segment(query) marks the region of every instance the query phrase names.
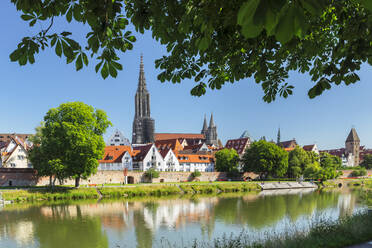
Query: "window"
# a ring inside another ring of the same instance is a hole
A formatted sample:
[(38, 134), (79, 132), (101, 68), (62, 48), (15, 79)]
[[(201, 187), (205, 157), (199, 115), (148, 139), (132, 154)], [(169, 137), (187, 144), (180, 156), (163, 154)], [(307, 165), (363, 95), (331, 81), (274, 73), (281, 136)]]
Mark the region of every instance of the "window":
[(15, 163), (11, 163), (10, 165), (13, 169), (14, 167), (15, 169), (16, 165)]
[(18, 155), (18, 159), (21, 160), (25, 159), (24, 158), (24, 156), (22, 155)]
[(117, 134), (115, 134), (115, 137), (119, 137), (119, 135)]
[(115, 139), (115, 142), (120, 142), (120, 139)]

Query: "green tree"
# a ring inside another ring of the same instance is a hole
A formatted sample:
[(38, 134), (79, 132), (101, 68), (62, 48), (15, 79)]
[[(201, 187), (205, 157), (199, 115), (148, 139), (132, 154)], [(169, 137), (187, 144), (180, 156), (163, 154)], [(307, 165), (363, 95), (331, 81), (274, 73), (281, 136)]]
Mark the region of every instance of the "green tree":
[(225, 148), (215, 153), (216, 162), (215, 167), (217, 171), (222, 172), (233, 172), (238, 171), (239, 160), (239, 156), (235, 149), (229, 149)]
[[(355, 73), (365, 61), (372, 65), (371, 27), (372, 0), (300, 0), (296, 1), (284, 0), (191, 1), (127, 0), (98, 1), (78, 0), (10, 0), (22, 14), (21, 18), (31, 26), (40, 22), (44, 29), (32, 36), (24, 37), (10, 56), (11, 60), (23, 65), (35, 63), (35, 55), (48, 47), (54, 49), (57, 56), (66, 58), (67, 63), (74, 63), (77, 71), (88, 65), (89, 56), (96, 60), (96, 72), (100, 71), (103, 78), (110, 76), (115, 77), (122, 66), (119, 62), (118, 53), (131, 50), (136, 39), (131, 33), (129, 23), (133, 25), (136, 31), (143, 33), (148, 30), (152, 33), (152, 37), (167, 46), (167, 54), (155, 61), (155, 66), (160, 69), (159, 80), (177, 83), (184, 79), (194, 79), (196, 83), (190, 94), (199, 96), (206, 93), (206, 88), (219, 89), (227, 82), (233, 83), (241, 79), (253, 77), (257, 83), (261, 83), (265, 101), (272, 102), (278, 95), (285, 97), (292, 94), (294, 87), (286, 82), (291, 71), (309, 73), (314, 84), (307, 94), (312, 98), (335, 85), (356, 83), (360, 77)], [(91, 29), (84, 37), (73, 37), (72, 33), (65, 30), (53, 33), (54, 17), (64, 16), (68, 23), (72, 22), (86, 25)]]
[(360, 166), (365, 168), (368, 169), (372, 169), (372, 154), (366, 154), (363, 159), (362, 164), (361, 162)]
[(328, 168), (339, 169), (342, 167), (342, 163), (341, 159), (337, 156), (332, 155), (328, 153), (321, 153), (320, 156), (320, 164), (322, 168)]
[(144, 176), (150, 179), (151, 181), (154, 178), (159, 178), (160, 174), (159, 171), (158, 171), (153, 168), (151, 168), (147, 170), (144, 174)]
[(258, 173), (262, 177), (280, 177), (284, 176), (287, 172), (288, 166), (288, 153), (277, 145), (273, 143), (262, 140), (251, 143), (251, 145), (246, 151), (243, 157), (244, 171)]
[(35, 144), (33, 149), (30, 152), (30, 161), (37, 170), (39, 175), (55, 176), (55, 178), (61, 179), (70, 177), (75, 179), (75, 186), (79, 187), (80, 178), (86, 178), (97, 171), (98, 164), (98, 160), (102, 158), (104, 151), (105, 144), (102, 135), (111, 124), (107, 119), (106, 113), (101, 110), (96, 110), (92, 107), (81, 102), (71, 102), (62, 104), (57, 108), (53, 108), (49, 110), (44, 118), (44, 125), (37, 134), (39, 144)]
[(305, 150), (298, 146), (295, 146), (297, 147), (293, 150), (289, 152), (288, 161), (288, 177), (293, 178), (300, 177), (298, 176), (302, 175), (307, 165), (311, 163), (311, 159), (309, 155)]

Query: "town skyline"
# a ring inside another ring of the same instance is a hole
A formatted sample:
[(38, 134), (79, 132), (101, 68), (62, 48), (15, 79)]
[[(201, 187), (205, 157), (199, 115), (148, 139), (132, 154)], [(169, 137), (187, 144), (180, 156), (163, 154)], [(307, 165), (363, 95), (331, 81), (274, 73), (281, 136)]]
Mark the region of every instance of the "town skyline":
[[(42, 120), (47, 110), (64, 102), (80, 101), (106, 111), (113, 125), (105, 135), (105, 141), (115, 129), (119, 129), (127, 138), (131, 137), (132, 123), (134, 112), (134, 96), (137, 86), (140, 54), (144, 53), (144, 62), (148, 88), (151, 95), (153, 117), (156, 121), (156, 132), (187, 132), (196, 133), (201, 131), (204, 115), (208, 116), (213, 112), (218, 134), (223, 144), (229, 139), (238, 138), (246, 129), (254, 140), (264, 136), (269, 140), (276, 140), (277, 129), (280, 125), (282, 140), (296, 139), (300, 145), (316, 143), (320, 149), (329, 149), (343, 147), (345, 139), (352, 126), (356, 128), (361, 140), (361, 144), (372, 148), (372, 133), (370, 129), (372, 119), (369, 108), (372, 104), (369, 94), (372, 88), (368, 81), (370, 72), (363, 66), (360, 75), (361, 81), (355, 85), (334, 87), (331, 91), (327, 91), (321, 96), (311, 100), (307, 98), (307, 89), (310, 82), (309, 76), (293, 73), (288, 80), (296, 82), (294, 94), (287, 99), (279, 99), (269, 104), (263, 102), (261, 86), (255, 84), (253, 79), (243, 80), (232, 85), (225, 85), (222, 90), (207, 90), (207, 94), (199, 98), (190, 95), (190, 90), (195, 83), (185, 80), (181, 84), (161, 83), (156, 79), (159, 71), (154, 68), (154, 61), (166, 53), (166, 49), (151, 38), (151, 34), (137, 35), (138, 40), (133, 51), (120, 56), (124, 67), (116, 79), (103, 79), (94, 72), (95, 63), (91, 63), (87, 69), (77, 72), (72, 65), (66, 65), (64, 61), (58, 58), (49, 50), (37, 55), (38, 59), (35, 64), (22, 68), (16, 63), (10, 62), (9, 55), (14, 49), (20, 38), (33, 32), (21, 18), (11, 3), (2, 3), (0, 12), (13, 26), (6, 26), (5, 30), (9, 35), (0, 39), (4, 47), (0, 52), (0, 63), (3, 73), (2, 81), (3, 85), (2, 91), (7, 93), (2, 98), (4, 105), (0, 112), (4, 119), (0, 124), (0, 133), (33, 133), (35, 128)], [(62, 22), (56, 19), (56, 28), (63, 29)], [(79, 26), (73, 26), (73, 34), (79, 34)]]

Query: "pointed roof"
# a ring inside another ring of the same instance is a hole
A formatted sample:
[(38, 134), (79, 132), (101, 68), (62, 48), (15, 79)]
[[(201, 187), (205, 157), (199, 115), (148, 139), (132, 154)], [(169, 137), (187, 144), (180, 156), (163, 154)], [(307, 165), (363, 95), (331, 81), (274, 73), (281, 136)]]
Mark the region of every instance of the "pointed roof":
[(210, 120), (209, 127), (214, 127), (215, 126), (214, 123), (213, 114), (212, 112)]
[(346, 140), (346, 142), (359, 141), (360, 141), (360, 140), (355, 129), (356, 128), (352, 128)]
[(143, 56), (141, 53), (140, 62), (140, 70), (139, 74), (138, 87), (137, 91), (147, 91), (146, 86), (146, 81), (144, 73)]
[(250, 138), (250, 135), (248, 131), (246, 130), (245, 130), (240, 137), (241, 138)]
[(206, 117), (206, 115), (204, 115), (203, 129), (202, 127), (202, 129), (203, 131), (208, 129)]

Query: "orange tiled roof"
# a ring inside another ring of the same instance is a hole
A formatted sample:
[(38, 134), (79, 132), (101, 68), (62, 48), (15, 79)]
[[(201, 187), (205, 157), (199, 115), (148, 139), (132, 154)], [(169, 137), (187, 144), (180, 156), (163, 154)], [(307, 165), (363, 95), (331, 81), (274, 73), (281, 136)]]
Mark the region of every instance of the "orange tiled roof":
[(183, 146), (181, 144), (178, 139), (171, 139), (167, 140), (159, 140), (155, 141), (155, 145), (159, 151), (166, 149), (171, 149), (175, 151), (183, 150)]
[(291, 147), (289, 148), (282, 148), (286, 151), (291, 151), (295, 149), (296, 148)]
[(161, 140), (178, 139), (205, 139), (204, 135), (203, 134), (193, 133), (155, 133), (155, 139), (156, 141)]
[(213, 155), (209, 154), (179, 154), (177, 153), (176, 155), (179, 161), (179, 163), (210, 163), (214, 162), (214, 158)]
[(105, 149), (103, 159), (99, 160), (100, 163), (120, 163), (125, 152), (128, 152), (132, 157), (133, 153), (132, 148), (129, 146), (106, 146)]

